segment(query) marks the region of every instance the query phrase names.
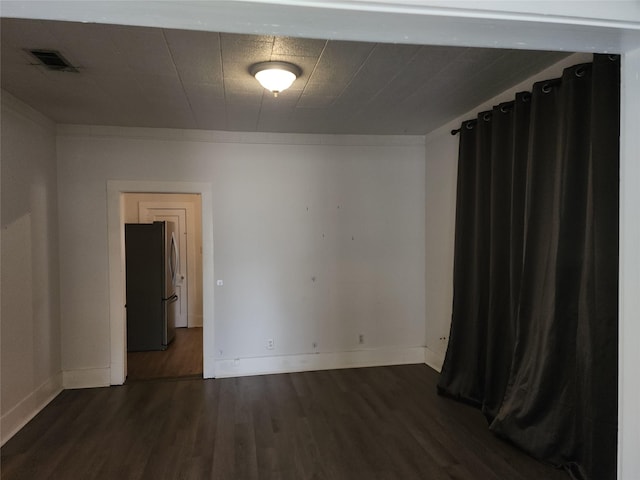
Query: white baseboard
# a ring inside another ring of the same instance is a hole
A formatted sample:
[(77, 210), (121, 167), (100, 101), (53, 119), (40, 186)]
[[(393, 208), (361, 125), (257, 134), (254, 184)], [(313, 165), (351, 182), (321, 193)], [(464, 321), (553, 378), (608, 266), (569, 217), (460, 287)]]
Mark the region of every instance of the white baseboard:
[(216, 378), (216, 363), (218, 360), (213, 356), (204, 354), (203, 359), (203, 379)]
[(425, 359), (425, 347), (411, 347), (409, 348), (393, 348), (375, 349), (341, 352), (258, 357), (215, 360), (215, 377), (220, 378), (308, 371), (379, 366), (424, 363)]
[(11, 438), (34, 417), (63, 390), (62, 385), (62, 374), (59, 372), (41, 385), (2, 416), (0, 420), (1, 444), (4, 445)]
[(64, 371), (62, 377), (63, 389), (69, 389), (90, 388), (111, 386), (111, 368), (100, 368), (98, 369), (85, 369)]
[(125, 368), (123, 361), (118, 361), (114, 362), (113, 359), (110, 368), (110, 385), (122, 385), (126, 381)]
[(425, 353), (424, 362), (429, 366), (435, 370), (440, 373), (444, 362), (444, 354), (439, 353), (432, 350), (427, 347), (424, 348)]
[(189, 328), (198, 327), (203, 327), (203, 316), (204, 315), (200, 314), (199, 315), (195, 315), (191, 316), (191, 320), (188, 325)]

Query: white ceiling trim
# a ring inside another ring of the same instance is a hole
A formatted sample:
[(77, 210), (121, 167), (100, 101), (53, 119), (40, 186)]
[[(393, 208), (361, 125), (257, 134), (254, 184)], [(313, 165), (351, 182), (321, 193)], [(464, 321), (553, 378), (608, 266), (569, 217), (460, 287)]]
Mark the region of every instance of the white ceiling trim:
[(81, 137), (122, 138), (166, 141), (241, 144), (282, 145), (314, 145), (337, 146), (382, 147), (397, 146), (425, 146), (425, 135), (360, 135), (326, 134), (244, 132), (174, 129), (135, 127), (126, 127), (58, 124), (56, 133), (60, 137)]

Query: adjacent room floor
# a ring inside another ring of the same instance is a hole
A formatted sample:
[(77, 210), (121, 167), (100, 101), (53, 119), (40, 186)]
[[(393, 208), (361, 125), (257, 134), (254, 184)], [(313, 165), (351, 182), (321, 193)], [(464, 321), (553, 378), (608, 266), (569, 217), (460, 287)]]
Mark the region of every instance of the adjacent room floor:
[(346, 479), (513, 480), (568, 479), (567, 474), (535, 460), (490, 433), (480, 411), (436, 395), (437, 373), (424, 364), (217, 379), (190, 379), (137, 382), (118, 387), (64, 391), (32, 421), (2, 448), (2, 479), (209, 479)]
[(166, 351), (128, 352), (127, 357), (127, 382), (152, 379), (202, 376), (203, 370), (203, 330), (200, 326), (193, 328), (177, 328), (175, 337)]

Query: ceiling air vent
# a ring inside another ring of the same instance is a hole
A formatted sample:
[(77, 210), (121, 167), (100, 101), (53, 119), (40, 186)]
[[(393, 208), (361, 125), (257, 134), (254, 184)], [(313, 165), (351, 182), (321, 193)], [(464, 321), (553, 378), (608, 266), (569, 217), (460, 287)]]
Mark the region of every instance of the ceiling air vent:
[(56, 71), (71, 72), (78, 72), (78, 69), (70, 64), (58, 51), (38, 49), (27, 50), (28, 52), (38, 59), (47, 69)]

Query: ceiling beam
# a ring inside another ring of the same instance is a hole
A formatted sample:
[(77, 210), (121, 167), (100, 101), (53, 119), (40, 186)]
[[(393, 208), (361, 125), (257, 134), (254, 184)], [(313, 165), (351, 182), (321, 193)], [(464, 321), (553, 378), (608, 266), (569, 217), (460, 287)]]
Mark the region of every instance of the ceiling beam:
[(598, 2), (588, 1), (533, 2), (485, 1), (322, 1), (297, 2), (280, 0), (190, 1), (12, 1), (0, 2), (0, 15), (6, 17), (119, 24), (210, 31), (397, 43), (551, 50), (586, 52), (619, 53), (640, 46), (640, 7), (637, 2), (621, 1)]

